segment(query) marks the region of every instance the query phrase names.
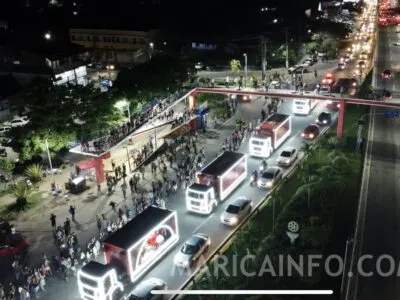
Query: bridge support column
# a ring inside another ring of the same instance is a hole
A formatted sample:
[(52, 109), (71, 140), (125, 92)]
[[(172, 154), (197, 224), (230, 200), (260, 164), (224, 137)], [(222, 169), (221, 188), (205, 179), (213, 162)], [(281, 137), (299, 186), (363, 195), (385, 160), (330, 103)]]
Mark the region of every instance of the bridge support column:
[[(196, 98), (197, 94), (195, 91), (188, 96), (188, 111), (192, 113), (194, 113), (196, 109)], [(193, 129), (197, 128), (196, 127), (196, 119), (192, 119), (189, 123), (189, 126)]]
[(345, 106), (346, 104), (344, 100), (340, 100), (339, 103), (338, 121), (337, 128), (337, 137), (338, 139), (342, 139), (343, 137), (344, 121), (345, 115)]

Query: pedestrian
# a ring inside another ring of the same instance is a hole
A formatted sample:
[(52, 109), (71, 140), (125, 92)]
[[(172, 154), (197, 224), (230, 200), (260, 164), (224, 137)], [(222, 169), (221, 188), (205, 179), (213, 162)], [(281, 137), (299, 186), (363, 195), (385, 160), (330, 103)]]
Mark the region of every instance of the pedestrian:
[(127, 185), (125, 181), (121, 186), (121, 188), (123, 195), (124, 200), (126, 200), (126, 195)]
[(76, 207), (72, 205), (71, 205), (69, 209), (69, 214), (70, 212), (73, 221), (75, 221), (75, 217)]
[(50, 217), (51, 225), (54, 231), (56, 228), (56, 214), (55, 216), (52, 212)]
[(132, 177), (129, 179), (129, 183), (128, 181), (130, 188), (131, 194), (135, 193), (134, 192), (134, 181)]
[(67, 217), (64, 223), (64, 232), (67, 237), (70, 233), (71, 227), (69, 218)]
[(261, 112), (261, 118), (262, 116), (261, 120), (265, 120), (266, 116), (266, 113), (264, 109), (262, 109)]
[(98, 215), (96, 215), (96, 223), (99, 233), (101, 232), (102, 226), (102, 222), (103, 224), (101, 217)]
[(122, 173), (124, 178), (125, 178), (127, 174), (126, 166), (127, 165), (123, 164), (122, 169)]
[(116, 212), (116, 203), (112, 201), (111, 201), (109, 205), (110, 205), (113, 211)]
[(101, 194), (101, 185), (99, 182), (97, 185), (97, 195)]

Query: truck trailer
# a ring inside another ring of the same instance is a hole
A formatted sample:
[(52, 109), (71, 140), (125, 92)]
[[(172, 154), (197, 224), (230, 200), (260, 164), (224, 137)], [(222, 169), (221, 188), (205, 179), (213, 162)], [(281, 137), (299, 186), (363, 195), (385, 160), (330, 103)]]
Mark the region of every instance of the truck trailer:
[(251, 156), (267, 158), (290, 136), (291, 132), (291, 116), (282, 114), (274, 114), (269, 117), (258, 125), (254, 133), (250, 138), (249, 143), (249, 152)]
[(188, 187), (186, 190), (186, 204), (187, 210), (202, 214), (208, 214), (212, 212), (217, 205), (228, 197), (243, 181), (247, 176), (247, 156), (244, 154), (230, 151), (226, 151), (219, 156), (202, 169), (196, 176), (196, 182)]
[(78, 286), (81, 298), (87, 300), (117, 300), (126, 294), (127, 287), (136, 282), (179, 241), (179, 233), (177, 216), (177, 212), (150, 206), (134, 218), (121, 228), (105, 239), (103, 248), (105, 260), (105, 265), (95, 261), (89, 262), (78, 271)]

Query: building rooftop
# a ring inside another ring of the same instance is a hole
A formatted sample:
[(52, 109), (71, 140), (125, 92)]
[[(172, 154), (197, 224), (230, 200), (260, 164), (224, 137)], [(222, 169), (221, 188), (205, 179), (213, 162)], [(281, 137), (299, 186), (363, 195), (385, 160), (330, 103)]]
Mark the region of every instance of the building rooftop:
[(152, 229), (169, 216), (173, 214), (173, 211), (162, 209), (152, 206), (150, 206), (145, 210), (134, 218), (121, 228), (105, 239), (104, 244), (109, 244), (127, 250), (134, 244), (150, 233)]
[(237, 161), (245, 156), (245, 154), (229, 151), (225, 151), (224, 153), (219, 156), (205, 167), (201, 170), (201, 173), (218, 176), (222, 175), (232, 167)]

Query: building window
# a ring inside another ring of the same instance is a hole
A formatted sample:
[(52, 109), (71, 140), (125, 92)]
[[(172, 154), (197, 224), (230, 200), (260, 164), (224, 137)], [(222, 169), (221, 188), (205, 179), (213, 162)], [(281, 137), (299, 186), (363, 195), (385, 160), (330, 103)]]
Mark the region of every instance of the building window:
[(137, 42), (136, 38), (132, 38), (131, 42), (132, 44), (136, 44)]
[(89, 41), (91, 41), (91, 37), (90, 36), (86, 36), (86, 40)]
[(76, 39), (75, 35), (71, 35), (71, 40), (73, 41), (77, 40)]
[(128, 43), (128, 38), (122, 38), (120, 39), (121, 43)]
[(140, 40), (139, 38), (139, 43), (143, 45), (144, 43), (145, 45), (145, 41), (142, 37)]
[(99, 41), (99, 37), (97, 36), (93, 36), (92, 39), (94, 42), (98, 42)]

